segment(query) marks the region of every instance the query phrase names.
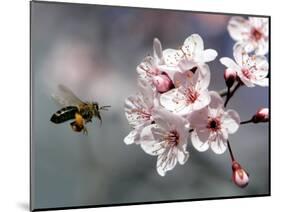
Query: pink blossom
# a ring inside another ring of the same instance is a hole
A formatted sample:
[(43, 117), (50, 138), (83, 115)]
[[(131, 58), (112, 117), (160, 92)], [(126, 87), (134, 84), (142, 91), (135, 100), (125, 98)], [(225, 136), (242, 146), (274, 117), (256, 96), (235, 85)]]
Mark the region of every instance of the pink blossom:
[(267, 53), (268, 51), (268, 18), (250, 17), (246, 19), (242, 17), (232, 17), (229, 22), (228, 26), (228, 30), (232, 38), (237, 41), (244, 47), (247, 52), (250, 52), (255, 51), (255, 53), (259, 55), (263, 55)]
[(157, 157), (157, 171), (161, 176), (165, 176), (166, 172), (172, 170), (176, 165), (178, 161), (182, 166), (186, 162), (189, 157), (189, 153), (186, 151), (188, 134), (189, 134), (187, 124), (183, 118), (168, 111), (163, 109), (157, 108), (159, 109), (154, 110), (153, 117), (154, 115), (155, 124), (150, 125), (144, 128), (141, 134), (141, 146), (144, 151), (149, 154)]
[(233, 160), (232, 167), (232, 171), (233, 169), (232, 175), (232, 179), (235, 184), (239, 187), (243, 188), (247, 186), (249, 182), (249, 175), (241, 166), (238, 162), (234, 161)]
[(256, 113), (253, 118), (253, 122), (256, 123), (263, 122), (267, 122), (269, 119), (269, 109), (267, 108), (262, 108), (260, 109), (256, 112)]
[(211, 101), (209, 105), (201, 110), (192, 113), (188, 118), (190, 122), (190, 127), (194, 130), (191, 134), (191, 140), (194, 147), (199, 151), (206, 151), (210, 147), (216, 154), (220, 154), (224, 153), (227, 148), (227, 144), (228, 134), (233, 134), (238, 130), (240, 122), (240, 118), (237, 112), (233, 110), (224, 111), (223, 103), (222, 99), (217, 92), (210, 91)]
[(161, 75), (154, 76), (153, 79), (153, 84), (155, 85), (156, 89), (159, 93), (163, 93), (169, 90), (174, 87), (172, 80), (165, 74), (159, 74)]
[(237, 75), (236, 71), (231, 69), (226, 69), (224, 73), (224, 77), (227, 87), (231, 87), (234, 83), (236, 79)]
[(217, 55), (216, 51), (212, 49), (205, 49), (204, 51), (204, 45), (203, 40), (200, 35), (196, 34), (192, 34), (191, 36), (187, 37), (182, 46), (178, 50), (174, 49), (167, 49), (163, 51), (163, 56), (165, 61), (165, 65), (170, 69), (174, 69), (178, 70), (178, 66), (182, 69), (187, 70), (192, 68), (196, 66), (200, 66), (215, 59)]
[[(161, 42), (156, 38), (154, 38), (153, 45), (153, 56), (149, 56), (145, 57), (143, 61), (137, 66), (137, 72), (139, 75), (141, 79), (145, 80), (151, 84), (151, 85), (156, 87), (157, 91), (164, 92), (163, 90), (167, 91), (167, 85), (171, 86), (169, 84), (173, 82), (168, 82), (168, 78), (174, 77), (173, 76), (173, 71), (167, 69), (166, 70), (164, 65), (165, 63), (163, 56)], [(166, 75), (168, 77), (166, 77), (162, 75)], [(165, 85), (163, 85), (163, 80)]]
[[(199, 110), (208, 105), (210, 101), (210, 97), (207, 89), (209, 85), (210, 81), (210, 72), (207, 65), (206, 65), (196, 69), (195, 73), (189, 70), (184, 72), (179, 72), (175, 73), (174, 78), (174, 82), (175, 88), (167, 92), (160, 95), (160, 104), (168, 110), (180, 115), (185, 115), (189, 114), (194, 111)], [(201, 71), (199, 70), (203, 68), (206, 69), (204, 76)]]
[(133, 96), (128, 97), (125, 101), (125, 114), (127, 119), (129, 123), (133, 130), (129, 133), (130, 134), (123, 139), (126, 144), (139, 143), (140, 134), (143, 128), (153, 122), (152, 112), (154, 109), (158, 104), (158, 103), (155, 92), (153, 90), (147, 82), (143, 80), (139, 80), (138, 84), (139, 90), (140, 90), (138, 94)]
[(268, 86), (269, 82), (269, 79), (267, 78), (268, 72), (268, 64), (267, 60), (265, 56), (258, 55), (254, 55), (250, 56), (244, 49), (240, 44), (236, 44), (233, 49), (233, 53), (235, 60), (235, 61), (227, 57), (220, 58), (220, 62), (227, 67), (228, 70), (235, 70), (240, 80), (248, 87), (253, 87), (256, 85), (264, 86)]

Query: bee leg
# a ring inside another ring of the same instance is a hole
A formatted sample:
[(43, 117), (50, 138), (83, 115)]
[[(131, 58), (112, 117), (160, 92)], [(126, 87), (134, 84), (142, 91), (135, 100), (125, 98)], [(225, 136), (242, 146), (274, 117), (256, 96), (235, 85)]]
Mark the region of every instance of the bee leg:
[(92, 122), (92, 119), (88, 119), (90, 120), (86, 120), (85, 123), (89, 123)]
[(77, 124), (75, 121), (73, 122), (71, 122), (70, 125), (72, 130), (76, 132), (82, 132), (80, 131), (84, 128), (78, 125)]
[(88, 131), (86, 127), (84, 125), (83, 132), (84, 135), (88, 135)]

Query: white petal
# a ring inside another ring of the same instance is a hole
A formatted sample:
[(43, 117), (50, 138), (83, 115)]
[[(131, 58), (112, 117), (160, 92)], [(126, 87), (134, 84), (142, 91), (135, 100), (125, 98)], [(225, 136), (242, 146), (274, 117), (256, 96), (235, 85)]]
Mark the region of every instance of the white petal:
[(220, 134), (223, 139), (221, 140), (226, 141), (227, 141), (228, 137), (228, 131), (226, 129), (222, 128), (220, 131)]
[(256, 84), (263, 87), (268, 87), (269, 85), (269, 79), (267, 78), (263, 78), (265, 79), (261, 79), (253, 82)]
[(222, 118), (222, 122), (223, 128), (225, 128), (226, 129), (228, 133), (232, 134), (236, 132), (238, 129), (240, 125), (240, 117), (238, 113), (236, 111), (232, 110), (228, 110), (224, 116)]
[(153, 155), (157, 155), (162, 154), (165, 150), (164, 146), (161, 145), (160, 140), (156, 139), (154, 134), (153, 131), (156, 127), (155, 123), (154, 125), (150, 125), (142, 129), (140, 142), (141, 148), (148, 154)]
[(158, 108), (153, 112), (154, 119), (157, 125), (161, 126), (162, 129), (169, 130), (180, 129), (184, 130), (185, 122), (184, 118), (180, 116), (162, 108)]
[(211, 100), (209, 106), (209, 107), (214, 108), (222, 107), (224, 103), (223, 99), (221, 97), (217, 92), (213, 91), (209, 91), (209, 93)]
[(250, 27), (248, 21), (242, 17), (238, 16), (231, 18), (227, 27), (227, 28), (229, 32), (231, 37), (235, 40), (241, 40), (245, 38), (245, 34), (250, 32)]
[(153, 50), (154, 58), (156, 58), (159, 64), (163, 64), (164, 62), (163, 54), (162, 51), (162, 47), (161, 43), (158, 38), (154, 38), (153, 45)]
[(193, 83), (196, 84), (196, 88), (199, 88), (201, 90), (207, 89), (208, 88), (210, 83), (211, 73), (208, 65), (206, 64), (199, 66), (198, 67), (195, 73), (195, 77), (198, 73), (198, 75), (197, 79), (195, 78), (196, 81)]
[(169, 120), (169, 115), (164, 114), (166, 113), (170, 113), (170, 112), (164, 109), (159, 107), (154, 110), (153, 115), (155, 121), (158, 126), (165, 130), (169, 130), (170, 126), (168, 121), (166, 120)]
[(206, 49), (205, 51), (204, 49), (203, 56), (203, 61), (205, 62), (209, 62), (215, 60), (215, 59), (217, 56), (218, 55), (216, 51), (212, 49)]
[(214, 141), (209, 141), (210, 143), (211, 149), (217, 154), (221, 154), (225, 152), (227, 148), (227, 144), (225, 139), (224, 139), (222, 134), (218, 134), (220, 135), (217, 135), (217, 139)]
[(154, 156), (162, 154), (165, 150), (166, 149), (162, 147), (160, 142), (156, 142), (156, 141), (154, 142), (141, 142), (141, 148), (148, 154)]
[(142, 62), (138, 65), (136, 69), (138, 74), (142, 77), (142, 78), (147, 79), (151, 76), (148, 76), (148, 73), (153, 73), (155, 70), (155, 75), (157, 72), (155, 65), (155, 59), (153, 57), (149, 56), (148, 56), (144, 58)]
[(210, 70), (208, 65), (206, 64), (202, 64), (197, 66), (197, 68), (196, 72), (197, 70), (200, 71), (201, 75), (204, 76), (207, 74), (210, 75)]
[(152, 132), (152, 129), (156, 127), (156, 125), (154, 124), (150, 125), (149, 125), (143, 128), (140, 136), (141, 142), (142, 143), (156, 142), (155, 141), (155, 140), (154, 136)]
[(149, 122), (146, 122), (136, 127), (124, 138), (124, 142), (128, 145), (132, 143), (134, 143), (138, 145), (139, 143), (140, 145), (141, 139), (141, 135), (143, 128), (144, 128), (152, 123)]
[(267, 22), (268, 24), (268, 20), (267, 18), (253, 17), (249, 17), (249, 21), (252, 26), (256, 28), (259, 28), (263, 27)]
[(210, 95), (209, 94), (208, 90), (203, 90), (205, 91), (201, 91), (197, 99), (193, 104), (192, 109), (195, 110), (199, 110), (205, 107), (210, 103), (211, 99)]
[(142, 125), (146, 125), (151, 122), (151, 116), (149, 116), (147, 115), (151, 113), (150, 111), (152, 110), (150, 106), (149, 108), (144, 102), (141, 95), (134, 95), (136, 96), (131, 96), (126, 99), (125, 102), (125, 114), (128, 121), (130, 125), (134, 128), (136, 128)]
[(165, 49), (163, 52), (163, 54), (166, 65), (170, 66), (174, 66), (178, 65), (179, 62), (184, 56), (183, 52), (179, 50), (171, 49)]
[(197, 54), (199, 51), (199, 53), (203, 51), (204, 47), (203, 40), (200, 35), (196, 34), (193, 34), (187, 38), (186, 39), (184, 42), (183, 49), (183, 51), (187, 52), (191, 52)]
[(174, 75), (174, 79), (173, 79), (175, 87), (177, 88), (182, 87), (187, 87), (187, 82), (188, 84), (190, 80), (191, 81), (194, 76), (194, 73), (192, 71), (188, 70), (187, 71), (181, 72), (176, 72)]
[(240, 67), (244, 66), (243, 65), (243, 56), (244, 56), (246, 52), (245, 51), (245, 47), (242, 43), (238, 42), (234, 45), (233, 50), (233, 55), (235, 60)]
[(138, 135), (138, 131), (136, 130), (132, 130), (124, 139), (124, 143), (128, 145), (135, 143), (135, 140)]
[(164, 65), (160, 65), (159, 64), (158, 69), (160, 72), (165, 72), (173, 82), (174, 74), (176, 73), (181, 71), (182, 70), (178, 67), (180, 66), (171, 66), (163, 64)]
[[(197, 132), (195, 131), (194, 130), (191, 134), (191, 140), (193, 145), (195, 149), (201, 152), (206, 151), (209, 147), (208, 139), (209, 135), (209, 133), (206, 128), (206, 130), (203, 130), (199, 133), (200, 135), (200, 138), (199, 138), (199, 136)], [(199, 139), (202, 138), (202, 139), (203, 140)]]
[(160, 101), (161, 105), (167, 109), (168, 110), (173, 111), (177, 113), (181, 112), (182, 110), (186, 109), (186, 105), (184, 99), (186, 98), (177, 90), (179, 89), (173, 89), (169, 91), (160, 95)]
[(257, 69), (259, 73), (258, 72), (259, 76), (261, 73), (263, 78), (264, 77), (268, 75), (268, 71), (269, 65), (267, 61), (267, 58), (264, 56), (256, 56), (254, 60), (255, 60), (256, 68)]
[(132, 127), (136, 127), (142, 124), (146, 121), (145, 120), (138, 118), (138, 113), (133, 111), (136, 111), (134, 110), (144, 107), (141, 105), (139, 105), (139, 103), (141, 104), (142, 102), (139, 96), (137, 94), (136, 96), (132, 96), (128, 97), (125, 101), (125, 114), (127, 119), (129, 123)]
[(252, 40), (249, 40), (245, 41), (241, 44), (243, 47), (246, 53), (248, 53), (253, 52), (256, 48), (256, 42)]
[(153, 90), (151, 86), (147, 81), (139, 79), (138, 82), (138, 87), (142, 95), (143, 101), (148, 109), (153, 107), (154, 100), (155, 96), (156, 95), (154, 90)]
[(258, 44), (257, 48), (255, 52), (257, 55), (263, 55), (267, 54), (269, 49), (268, 38), (265, 38), (261, 39), (258, 43)]
[(227, 57), (224, 57), (220, 59), (220, 62), (228, 68), (232, 70), (237, 71), (241, 69), (238, 64), (237, 64), (231, 59)]
[(264, 35), (264, 36), (268, 37), (269, 31), (269, 19), (267, 18), (263, 18), (263, 20), (261, 21), (263, 21), (261, 30)]
[(189, 153), (190, 152), (186, 151), (185, 147), (186, 149), (186, 145), (185, 144), (184, 148), (180, 149), (181, 148), (178, 148), (177, 157), (179, 164), (183, 165), (184, 164), (185, 164), (189, 157)]
[(180, 108), (178, 107), (174, 112), (179, 115), (181, 116), (185, 116), (193, 112), (194, 110), (192, 106), (192, 104), (188, 104), (190, 105), (184, 105)]
[(159, 155), (157, 159), (157, 170), (160, 176), (165, 176), (166, 172), (172, 170), (175, 166), (177, 163), (177, 154), (174, 153), (174, 149), (172, 148), (165, 152), (164, 153)]
[(190, 123), (190, 127), (192, 128), (201, 129), (205, 129), (208, 122), (208, 108), (206, 107), (200, 110), (196, 111), (195, 111), (188, 116), (188, 119)]
[(178, 65), (181, 71), (185, 71), (189, 70), (198, 65), (199, 64), (191, 60), (183, 59), (178, 63)]

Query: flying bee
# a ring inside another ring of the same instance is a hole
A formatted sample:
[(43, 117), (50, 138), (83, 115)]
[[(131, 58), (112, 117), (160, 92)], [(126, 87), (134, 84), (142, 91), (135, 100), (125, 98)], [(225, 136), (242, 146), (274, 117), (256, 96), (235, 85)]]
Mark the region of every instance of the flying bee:
[(52, 115), (50, 121), (56, 124), (59, 124), (71, 120), (75, 120), (69, 124), (74, 132), (83, 132), (83, 134), (87, 134), (88, 132), (85, 126), (88, 122), (92, 122), (92, 118), (95, 117), (99, 119), (102, 124), (102, 119), (100, 113), (101, 110), (108, 110), (109, 105), (100, 107), (97, 102), (84, 102), (77, 97), (72, 91), (63, 85), (59, 85), (58, 88), (61, 95), (54, 95), (52, 96), (63, 108), (58, 111)]

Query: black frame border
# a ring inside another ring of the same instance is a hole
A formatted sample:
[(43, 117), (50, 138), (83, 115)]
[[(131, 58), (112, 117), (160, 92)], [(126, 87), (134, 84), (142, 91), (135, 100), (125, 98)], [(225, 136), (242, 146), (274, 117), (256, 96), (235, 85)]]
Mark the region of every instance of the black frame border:
[[(271, 197), (271, 15), (263, 15), (234, 13), (214, 12), (199, 11), (175, 9), (155, 8), (133, 6), (111, 5), (94, 4), (86, 3), (61, 2), (53, 1), (30, 0), (29, 5), (29, 81), (29, 95), (30, 99), (29, 104), (29, 124), (30, 128), (29, 133), (30, 133), (29, 138), (29, 178), (29, 207), (30, 211), (45, 211), (58, 210), (79, 209), (96, 208), (105, 207), (128, 206), (141, 205), (156, 204), (171, 203), (188, 202), (210, 200), (238, 199), (242, 198), (265, 197)], [(32, 208), (32, 147), (32, 94), (32, 54), (31, 50), (32, 32), (31, 28), (32, 24), (32, 3), (57, 4), (62, 4), (83, 5), (96, 6), (124, 8), (140, 9), (157, 10), (168, 11), (185, 12), (199, 14), (227, 15), (250, 16), (268, 18), (269, 22), (269, 49), (268, 54), (269, 72), (268, 76), (269, 80), (268, 95), (269, 116), (268, 129), (269, 140), (268, 147), (269, 154), (268, 155), (268, 193), (266, 194), (247, 195), (237, 196), (210, 197), (204, 198), (185, 199), (173, 200), (154, 201), (140, 202), (120, 203), (112, 204), (88, 205), (78, 206), (57, 207), (43, 208)]]

